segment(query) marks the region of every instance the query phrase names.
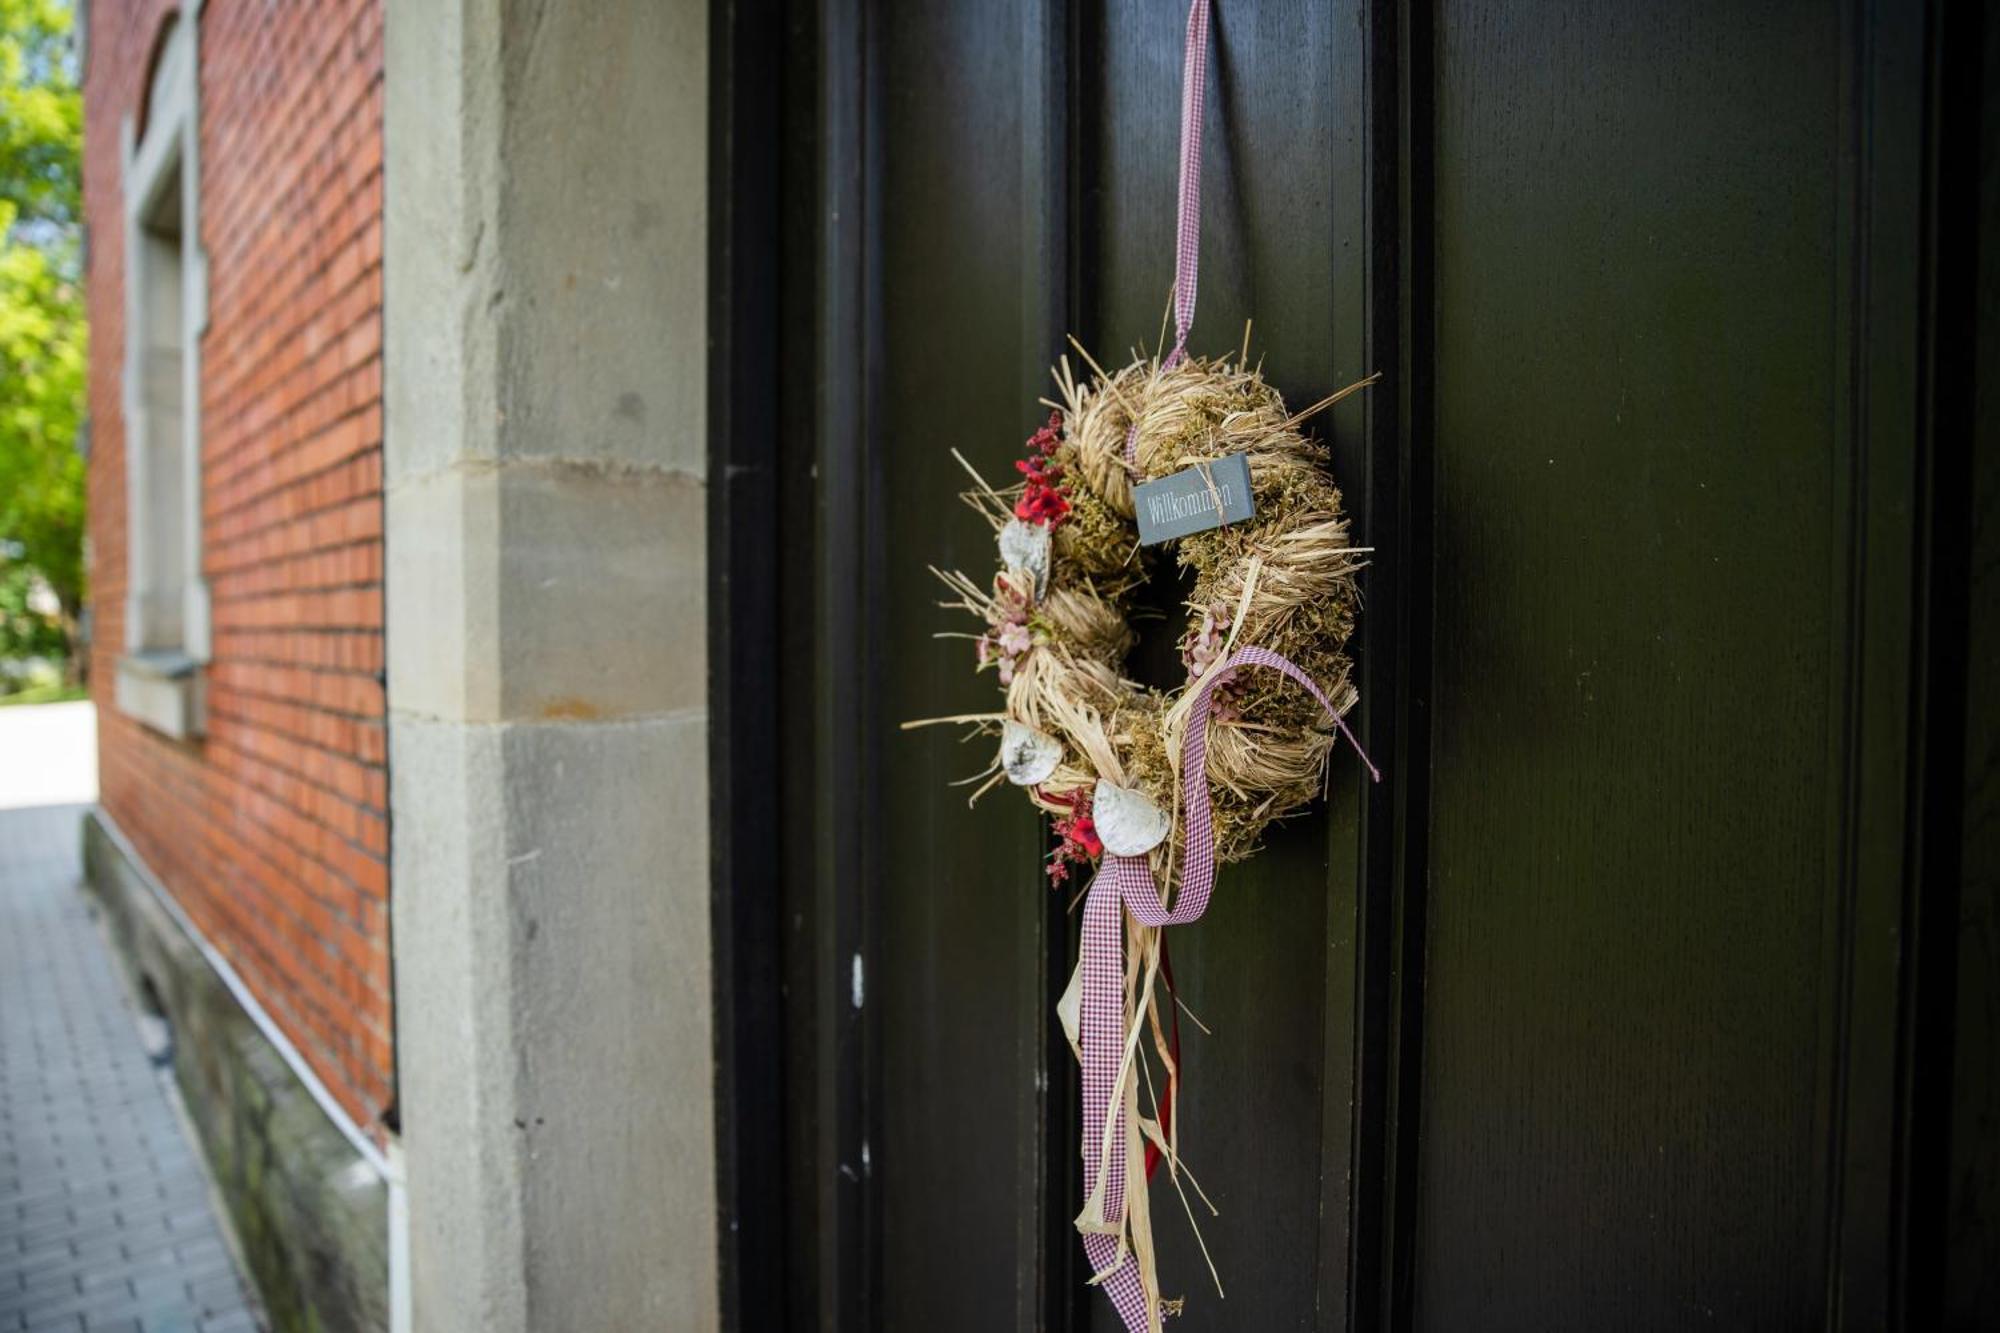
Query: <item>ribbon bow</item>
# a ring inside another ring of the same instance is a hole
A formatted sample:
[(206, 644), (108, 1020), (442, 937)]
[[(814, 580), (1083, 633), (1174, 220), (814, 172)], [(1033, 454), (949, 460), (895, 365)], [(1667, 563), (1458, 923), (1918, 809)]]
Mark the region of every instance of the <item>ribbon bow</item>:
[(1125, 1021), (1123, 912), (1147, 927), (1188, 924), (1203, 916), (1214, 881), (1214, 839), (1205, 763), (1211, 690), (1242, 666), (1262, 666), (1282, 672), (1313, 694), (1377, 779), (1381, 778), (1328, 698), (1303, 670), (1280, 654), (1258, 646), (1239, 649), (1201, 679), (1194, 691), (1183, 742), (1181, 777), (1184, 842), (1180, 892), (1169, 909), (1156, 885), (1148, 857), (1107, 854), (1086, 898), (1081, 947), (1081, 1010), (1078, 1031), (1083, 1071), (1083, 1138), (1086, 1203), (1077, 1223), (1096, 1282), (1103, 1286), (1129, 1330), (1157, 1333), (1162, 1312), (1157, 1295), (1125, 1239), (1125, 1190), (1131, 1142), (1124, 1112), (1139, 1035), (1139, 1020)]

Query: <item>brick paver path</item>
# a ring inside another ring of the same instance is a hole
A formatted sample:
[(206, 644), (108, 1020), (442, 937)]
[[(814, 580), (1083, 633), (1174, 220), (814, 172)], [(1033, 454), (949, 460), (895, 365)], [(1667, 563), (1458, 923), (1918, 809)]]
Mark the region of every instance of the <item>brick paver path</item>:
[[(0, 1331), (247, 1333), (261, 1325), (222, 1238), (196, 1157), (144, 1045), (121, 978), (79, 889), (78, 806), (0, 809)], [(14, 765), (26, 757), (0, 739), (0, 765)]]

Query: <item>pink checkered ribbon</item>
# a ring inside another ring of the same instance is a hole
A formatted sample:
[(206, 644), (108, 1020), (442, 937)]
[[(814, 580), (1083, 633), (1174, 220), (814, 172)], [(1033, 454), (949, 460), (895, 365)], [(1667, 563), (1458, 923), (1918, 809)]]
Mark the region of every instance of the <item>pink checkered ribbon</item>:
[[(1208, 55), (1209, 0), (1193, 0), (1188, 17), (1185, 37), (1174, 295), (1175, 345), (1162, 364), (1170, 369), (1186, 356), (1186, 345), (1195, 310), (1199, 259), (1202, 125)], [(1137, 421), (1129, 429), (1124, 448), (1127, 462), (1136, 465)]]
[(1213, 688), (1243, 665), (1276, 669), (1302, 685), (1322, 704), (1379, 782), (1379, 775), (1328, 698), (1303, 670), (1276, 652), (1259, 647), (1241, 648), (1203, 676), (1195, 688), (1183, 742), (1181, 774), (1184, 851), (1180, 890), (1171, 909), (1163, 902), (1146, 856), (1107, 856), (1086, 897), (1081, 946), (1082, 977), (1079, 1031), (1083, 1072), (1084, 1187), (1087, 1200), (1103, 1179), (1102, 1204), (1093, 1217), (1089, 1205), (1078, 1224), (1093, 1271), (1129, 1330), (1141, 1333), (1149, 1327), (1145, 1292), (1135, 1259), (1122, 1243), (1127, 1151), (1123, 1079), (1133, 1076), (1124, 1059), (1130, 1033), (1125, 1012), (1123, 911), (1150, 928), (1187, 924), (1203, 916), (1210, 897), (1215, 872), (1211, 801), (1206, 774), (1206, 735)]
[(1209, 0), (1192, 0), (1186, 28), (1179, 175), (1176, 263), (1174, 298), (1176, 344), (1164, 364), (1174, 366), (1185, 356), (1185, 347), (1195, 310), (1198, 269), (1203, 106), (1205, 97), (1209, 24)]

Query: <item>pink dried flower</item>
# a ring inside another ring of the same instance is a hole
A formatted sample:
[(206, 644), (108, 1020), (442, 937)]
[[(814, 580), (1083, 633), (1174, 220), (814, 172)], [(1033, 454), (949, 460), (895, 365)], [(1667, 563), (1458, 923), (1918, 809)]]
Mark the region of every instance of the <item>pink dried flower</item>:
[[(1182, 654), (1190, 682), (1197, 681), (1220, 665), (1227, 642), (1230, 624), (1229, 609), (1225, 606), (1215, 606), (1204, 611), (1200, 627), (1190, 632), (1182, 647)], [(1239, 678), (1219, 682), (1209, 692), (1211, 716), (1218, 721), (1233, 722), (1240, 720), (1240, 704), (1244, 688)]]
[(1035, 639), (1030, 622), (1033, 610), (1032, 588), (1018, 588), (1004, 570), (995, 577), (993, 602), (988, 611), (989, 630), (976, 641), (979, 665), (996, 664), (1001, 685), (1011, 684), (1021, 658), (1035, 647)]

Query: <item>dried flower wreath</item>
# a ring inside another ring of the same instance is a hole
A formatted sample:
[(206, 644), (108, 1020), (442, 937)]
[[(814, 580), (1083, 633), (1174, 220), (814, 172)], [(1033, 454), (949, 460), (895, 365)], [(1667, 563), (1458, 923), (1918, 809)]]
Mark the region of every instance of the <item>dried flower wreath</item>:
[[(995, 529), (1003, 565), (988, 590), (961, 572), (939, 572), (960, 607), (982, 620), (977, 663), (996, 672), (1006, 694), (1001, 756), (992, 780), (1010, 779), (1057, 819), (1063, 841), (1049, 868), (1058, 883), (1110, 847), (1124, 853), (1150, 829), (1171, 825), (1191, 689), (1168, 692), (1137, 684), (1124, 675), (1124, 659), (1137, 639), (1129, 621), (1136, 592), (1152, 576), (1157, 549), (1138, 546), (1134, 485), (1239, 454), (1247, 456), (1256, 518), (1178, 538), (1177, 561), (1194, 576), (1188, 627), (1179, 644), (1192, 688), (1240, 642), (1279, 652), (1315, 681), (1342, 714), (1357, 701), (1344, 648), (1359, 605), (1354, 579), (1366, 552), (1352, 546), (1323, 448), (1299, 429), (1307, 418), (1373, 382), (1371, 376), (1294, 415), (1246, 359), (1138, 359), (1117, 374), (1075, 379), (1066, 358), (1056, 373), (1062, 400), (1028, 444), (1020, 483), (1001, 491), (981, 484), (963, 496)], [(1313, 697), (1280, 677), (1242, 674), (1217, 684), (1212, 692), (1206, 770), (1212, 786), (1215, 860), (1227, 864), (1250, 855), (1267, 825), (1308, 803), (1320, 792), (1338, 724)], [(1149, 846), (1163, 879), (1179, 858), (1181, 829)], [(1099, 780), (1145, 799), (1094, 810)]]

